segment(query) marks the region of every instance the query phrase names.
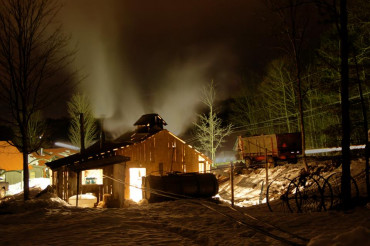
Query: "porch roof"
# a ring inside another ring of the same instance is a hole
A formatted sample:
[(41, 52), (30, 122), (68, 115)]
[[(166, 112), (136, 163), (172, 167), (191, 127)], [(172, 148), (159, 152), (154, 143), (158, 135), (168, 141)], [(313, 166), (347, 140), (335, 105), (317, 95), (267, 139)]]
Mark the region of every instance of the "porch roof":
[(74, 171), (79, 171), (98, 168), (106, 166), (129, 161), (130, 159), (129, 157), (115, 154), (118, 149), (123, 144), (116, 145), (118, 146), (111, 145), (102, 149), (94, 149), (96, 148), (87, 149), (84, 154), (79, 153), (63, 158), (55, 160), (54, 161), (45, 163), (48, 167), (54, 170), (60, 167), (66, 166), (67, 167)]

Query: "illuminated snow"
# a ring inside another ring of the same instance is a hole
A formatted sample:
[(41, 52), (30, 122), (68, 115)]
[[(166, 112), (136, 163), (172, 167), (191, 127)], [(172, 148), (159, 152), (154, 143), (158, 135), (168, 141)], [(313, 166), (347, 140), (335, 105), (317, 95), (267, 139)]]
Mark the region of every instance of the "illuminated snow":
[[(45, 189), (49, 184), (50, 186), (50, 179), (48, 178), (35, 178), (29, 180), (29, 186), (30, 188), (34, 187), (36, 188)], [(9, 185), (9, 190), (7, 191), (7, 195), (12, 195), (17, 194), (23, 191), (23, 182), (21, 182), (11, 185)]]
[[(32, 200), (24, 202), (20, 194), (3, 199), (0, 203), (0, 221), (2, 231), (1, 244), (6, 245), (106, 245), (285, 245), (273, 239), (268, 237), (200, 205), (198, 200), (182, 200), (145, 205), (130, 203), (128, 208), (111, 209), (76, 208), (67, 204), (61, 199), (50, 193), (43, 194), (38, 198), (34, 197), (41, 189), (32, 188), (31, 193)], [(347, 212), (336, 211), (304, 213), (270, 213), (264, 203), (260, 205), (240, 208), (240, 210), (262, 220), (309, 239), (308, 246), (343, 245), (370, 245), (370, 203), (366, 206), (360, 206)], [(259, 182), (263, 177), (264, 172), (260, 170), (236, 179), (235, 183), (239, 185), (235, 197), (254, 196), (259, 195), (260, 189), (257, 185), (253, 190), (250, 182)], [(282, 166), (270, 170), (272, 179), (279, 175), (283, 174), (289, 177), (296, 175), (300, 165)], [(354, 174), (364, 167), (364, 161), (356, 163), (352, 163), (351, 167)], [(252, 224), (253, 220), (239, 213), (234, 213), (236, 218)], [(218, 210), (231, 212), (227, 205), (221, 203)], [(240, 189), (241, 185), (248, 188)]]

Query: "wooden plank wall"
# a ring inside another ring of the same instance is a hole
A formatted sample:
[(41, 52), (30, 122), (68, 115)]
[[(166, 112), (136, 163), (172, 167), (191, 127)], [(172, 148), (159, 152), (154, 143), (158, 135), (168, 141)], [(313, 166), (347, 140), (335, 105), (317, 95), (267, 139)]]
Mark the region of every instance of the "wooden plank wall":
[[(163, 166), (163, 174), (176, 171), (181, 172), (199, 172), (199, 157), (200, 153), (170, 133), (166, 129), (148, 138), (142, 142), (127, 146), (118, 150), (118, 154), (130, 157), (130, 161), (126, 163), (125, 180), (126, 185), (125, 190), (125, 197), (129, 197), (129, 168), (146, 168), (146, 176), (151, 175), (160, 175), (160, 166)], [(209, 159), (207, 159), (208, 163)]]

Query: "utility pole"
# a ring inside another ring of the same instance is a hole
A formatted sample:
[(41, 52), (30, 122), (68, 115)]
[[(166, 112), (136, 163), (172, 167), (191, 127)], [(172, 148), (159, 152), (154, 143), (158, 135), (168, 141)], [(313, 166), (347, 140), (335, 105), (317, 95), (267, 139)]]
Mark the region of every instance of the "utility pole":
[[(80, 162), (82, 162), (82, 155), (84, 154), (85, 150), (85, 141), (84, 124), (84, 117), (83, 113), (81, 113), (79, 114), (80, 122), (80, 154), (81, 158)], [(77, 190), (76, 203), (76, 207), (78, 207), (79, 188), (80, 184), (80, 171), (77, 171)]]

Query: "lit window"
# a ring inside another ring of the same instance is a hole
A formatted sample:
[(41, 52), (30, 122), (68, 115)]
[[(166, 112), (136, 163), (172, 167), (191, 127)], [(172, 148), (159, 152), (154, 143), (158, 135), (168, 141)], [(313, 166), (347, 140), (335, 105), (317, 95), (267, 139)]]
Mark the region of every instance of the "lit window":
[(93, 170), (88, 170), (82, 171), (82, 184), (86, 185), (93, 184), (97, 184), (102, 185), (103, 183), (103, 170), (101, 169), (91, 169)]

